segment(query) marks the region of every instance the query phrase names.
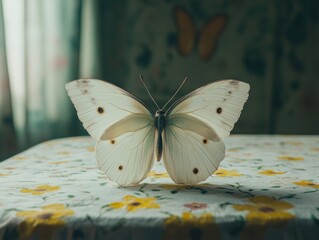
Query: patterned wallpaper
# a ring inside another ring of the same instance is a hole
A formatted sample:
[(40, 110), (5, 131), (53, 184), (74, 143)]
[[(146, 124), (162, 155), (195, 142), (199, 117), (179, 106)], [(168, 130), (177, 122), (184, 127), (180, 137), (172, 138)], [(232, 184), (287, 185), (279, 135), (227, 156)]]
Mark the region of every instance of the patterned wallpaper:
[(232, 78), (248, 82), (251, 86), (251, 94), (235, 130), (240, 133), (319, 133), (319, 113), (318, 80), (318, 54), (319, 30), (318, 3), (314, 1), (266, 1), (260, 2), (249, 0), (227, 1), (154, 1), (142, 0), (140, 1), (108, 1), (100, 2), (96, 12), (99, 22), (101, 50), (99, 60), (102, 70), (97, 75), (101, 78), (115, 83), (134, 93), (147, 102), (149, 98), (138, 78), (139, 73), (143, 74), (156, 100), (162, 104), (171, 96), (185, 76), (189, 76), (189, 80), (181, 90), (180, 97), (200, 86), (215, 80)]

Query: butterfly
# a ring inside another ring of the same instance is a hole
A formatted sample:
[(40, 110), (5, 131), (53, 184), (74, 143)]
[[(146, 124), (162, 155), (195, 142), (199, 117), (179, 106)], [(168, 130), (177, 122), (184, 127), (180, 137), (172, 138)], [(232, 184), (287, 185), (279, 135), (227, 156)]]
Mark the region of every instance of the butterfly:
[(177, 46), (179, 51), (182, 56), (186, 56), (190, 54), (194, 49), (196, 44), (198, 44), (199, 55), (203, 61), (209, 60), (217, 46), (217, 43), (219, 39), (221, 34), (226, 26), (227, 22), (227, 17), (223, 14), (218, 14), (214, 16), (204, 24), (200, 31), (197, 33), (194, 21), (193, 20), (186, 10), (180, 7), (176, 7), (174, 11), (175, 19), (176, 26), (178, 31), (178, 35)]
[(169, 175), (175, 183), (180, 184), (194, 185), (206, 179), (216, 171), (220, 162), (225, 158), (225, 146), (222, 139), (229, 135), (239, 117), (245, 103), (248, 98), (249, 84), (235, 80), (224, 80), (211, 83), (200, 88), (179, 99), (165, 110), (167, 105), (174, 97), (186, 80), (186, 77), (171, 99), (167, 102), (163, 108), (159, 108), (157, 104), (150, 94), (141, 76), (144, 86), (157, 107), (157, 111), (153, 111), (149, 106), (143, 103), (140, 99), (126, 91), (108, 82), (94, 79), (79, 79), (66, 84), (66, 89), (77, 111), (78, 116), (84, 127), (97, 142), (95, 155), (99, 169), (103, 171), (109, 179), (123, 186), (133, 185), (138, 183), (147, 177), (153, 165), (155, 157), (159, 162), (162, 158)]

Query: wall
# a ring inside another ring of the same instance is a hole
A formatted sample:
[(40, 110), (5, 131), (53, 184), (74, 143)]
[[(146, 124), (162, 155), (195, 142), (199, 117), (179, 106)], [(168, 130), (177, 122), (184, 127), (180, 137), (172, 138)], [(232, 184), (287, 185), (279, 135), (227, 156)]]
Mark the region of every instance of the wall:
[[(100, 72), (96, 73), (97, 77), (113, 82), (132, 92), (147, 102), (149, 98), (137, 76), (143, 74), (155, 98), (162, 104), (171, 96), (185, 76), (189, 76), (189, 80), (180, 92), (180, 96), (214, 80), (233, 78), (248, 82), (251, 86), (250, 97), (235, 129), (236, 133), (277, 133), (310, 134), (319, 133), (319, 109), (318, 84), (319, 54), (318, 1), (254, 1), (250, 0), (226, 1), (146, 1), (101, 1), (97, 3), (96, 16), (98, 20), (99, 44), (101, 51), (99, 55)], [(178, 43), (180, 38), (185, 43), (195, 41), (190, 49)], [(206, 34), (208, 41), (200, 41), (201, 37)], [(200, 48), (207, 49), (200, 52)]]

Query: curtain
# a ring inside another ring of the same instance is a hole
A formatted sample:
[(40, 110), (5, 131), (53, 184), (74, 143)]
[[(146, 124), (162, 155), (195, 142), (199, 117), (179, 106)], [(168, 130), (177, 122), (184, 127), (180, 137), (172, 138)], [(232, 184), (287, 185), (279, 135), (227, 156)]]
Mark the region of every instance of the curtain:
[[(64, 88), (65, 83), (78, 78), (93, 75), (96, 68), (94, 61), (94, 51), (88, 51), (94, 42), (94, 20), (91, 16), (94, 6), (93, 1), (87, 1), (73, 0), (69, 1), (59, 0), (29, 0), (25, 1), (17, 0), (2, 0), (0, 4), (0, 139), (0, 160), (37, 143), (48, 139), (78, 134), (81, 128), (75, 115), (74, 110)], [(80, 72), (80, 65), (85, 66)], [(86, 6), (84, 11), (82, 6)], [(83, 53), (80, 57), (81, 49)], [(82, 37), (83, 41), (81, 46)]]
[(10, 84), (8, 74), (7, 62), (6, 57), (6, 48), (4, 32), (5, 31), (4, 27), (4, 23), (2, 2), (0, 0), (0, 159), (8, 156), (14, 152), (16, 147), (14, 127), (13, 125), (11, 97), (10, 90)]

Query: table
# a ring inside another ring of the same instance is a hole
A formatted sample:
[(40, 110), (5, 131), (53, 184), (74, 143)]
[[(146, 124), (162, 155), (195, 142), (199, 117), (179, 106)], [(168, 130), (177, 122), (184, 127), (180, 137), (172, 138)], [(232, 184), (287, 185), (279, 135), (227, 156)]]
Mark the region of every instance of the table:
[(173, 184), (161, 162), (155, 164), (148, 178), (136, 186), (124, 188), (108, 181), (103, 173), (97, 170), (94, 155), (94, 141), (88, 137), (77, 137), (58, 139), (42, 143), (27, 150), (0, 163), (0, 239), (184, 239), (319, 239), (319, 136), (233, 135), (225, 139), (226, 155), (217, 172), (203, 182), (195, 186), (184, 186)]

